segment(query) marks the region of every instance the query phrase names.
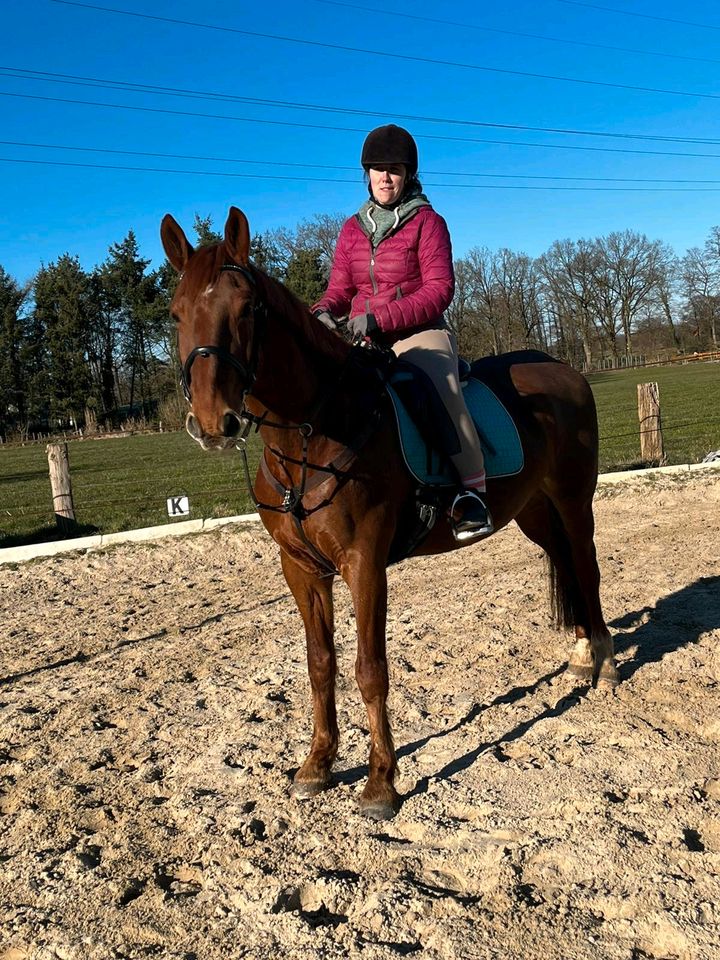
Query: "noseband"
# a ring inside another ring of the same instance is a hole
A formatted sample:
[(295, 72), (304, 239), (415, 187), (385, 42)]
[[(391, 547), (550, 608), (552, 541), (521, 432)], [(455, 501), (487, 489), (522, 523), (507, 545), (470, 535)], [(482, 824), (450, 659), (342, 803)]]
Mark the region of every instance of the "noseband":
[[(256, 379), (260, 345), (263, 332), (263, 325), (266, 311), (264, 303), (256, 298), (253, 308), (253, 335), (250, 360), (247, 366), (224, 348), (213, 345), (197, 346), (191, 350), (180, 372), (180, 381), (186, 401), (191, 404), (191, 366), (198, 357), (207, 358), (214, 356), (233, 367), (240, 375), (243, 385), (243, 397), (250, 391)], [(257, 291), (256, 280), (249, 269), (235, 264), (227, 263), (220, 266), (220, 272), (232, 271), (241, 273), (250, 284), (254, 291)]]

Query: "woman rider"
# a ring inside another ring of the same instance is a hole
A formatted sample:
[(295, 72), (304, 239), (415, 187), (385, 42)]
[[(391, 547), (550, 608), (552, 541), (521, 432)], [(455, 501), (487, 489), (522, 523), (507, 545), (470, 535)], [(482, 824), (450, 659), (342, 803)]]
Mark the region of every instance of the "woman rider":
[(311, 310), (330, 330), (338, 327), (336, 319), (348, 316), (347, 329), (355, 336), (369, 337), (391, 346), (395, 354), (416, 365), (431, 378), (457, 429), (461, 450), (451, 457), (462, 484), (450, 510), (455, 538), (463, 542), (490, 535), (494, 526), (485, 502), (486, 480), (482, 450), (460, 388), (455, 337), (447, 328), (443, 314), (454, 294), (454, 275), (450, 237), (444, 219), (434, 211), (423, 192), (418, 176), (418, 151), (413, 137), (404, 129), (392, 124), (376, 128), (366, 137), (360, 161), (366, 173), (370, 196), (357, 213), (343, 224), (337, 243), (327, 292)]

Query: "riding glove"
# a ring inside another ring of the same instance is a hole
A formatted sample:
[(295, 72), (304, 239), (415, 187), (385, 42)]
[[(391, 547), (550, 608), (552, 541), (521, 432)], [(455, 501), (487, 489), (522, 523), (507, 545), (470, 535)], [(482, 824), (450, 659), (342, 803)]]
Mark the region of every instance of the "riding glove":
[(353, 337), (363, 337), (371, 335), (378, 327), (374, 314), (370, 313), (365, 313), (351, 318), (347, 323), (347, 330), (351, 333)]
[(319, 311), (315, 313), (316, 318), (328, 329), (334, 332), (336, 331), (338, 326), (337, 323), (330, 313), (326, 311)]

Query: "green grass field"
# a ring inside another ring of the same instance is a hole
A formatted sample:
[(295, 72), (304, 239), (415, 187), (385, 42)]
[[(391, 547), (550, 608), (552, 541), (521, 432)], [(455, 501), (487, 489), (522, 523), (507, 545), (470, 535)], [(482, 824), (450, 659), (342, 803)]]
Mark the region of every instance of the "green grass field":
[[(166, 510), (167, 497), (185, 494), (190, 498), (191, 518), (222, 516), (251, 512), (254, 508), (246, 490), (238, 452), (219, 455), (204, 452), (183, 432), (68, 442), (75, 509), (80, 534), (106, 533), (170, 522)], [(720, 364), (701, 363), (671, 368), (665, 367), (598, 373), (589, 378), (597, 402), (600, 430), (600, 466), (602, 472), (641, 466), (636, 384), (655, 380), (659, 385), (667, 463), (696, 462), (720, 446)], [(20, 447), (8, 445), (0, 448), (0, 548), (58, 537), (53, 515), (45, 444)], [(252, 435), (247, 446), (253, 475), (261, 450), (258, 435)]]
[(637, 384), (654, 381), (658, 382), (666, 460), (668, 464), (700, 462), (709, 452), (720, 448), (720, 363), (691, 363), (687, 365), (634, 369), (593, 374), (588, 377), (597, 404), (600, 439), (600, 470), (604, 472), (644, 466), (640, 461), (640, 445), (637, 406)]
[[(80, 534), (106, 533), (170, 522), (165, 501), (171, 496), (188, 495), (192, 519), (249, 513), (255, 509), (245, 488), (240, 454), (236, 451), (220, 454), (205, 453), (186, 433), (182, 432), (68, 442), (74, 505)], [(45, 444), (35, 444), (24, 447), (0, 447), (0, 548), (28, 542), (39, 542), (57, 538), (52, 503)], [(247, 443), (251, 472), (254, 476), (261, 449), (259, 438), (254, 434)]]

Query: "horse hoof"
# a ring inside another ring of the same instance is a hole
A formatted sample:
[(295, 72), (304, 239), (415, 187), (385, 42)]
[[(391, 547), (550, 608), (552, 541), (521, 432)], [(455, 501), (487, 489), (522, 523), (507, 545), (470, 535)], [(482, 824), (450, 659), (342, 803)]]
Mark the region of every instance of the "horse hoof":
[(593, 668), (591, 665), (568, 663), (567, 673), (574, 678), (589, 683), (593, 681)]
[(315, 781), (297, 782), (293, 783), (290, 789), (290, 794), (294, 799), (302, 801), (314, 798), (329, 787), (329, 781)]
[(360, 813), (367, 818), (378, 821), (390, 820), (395, 816), (400, 807), (400, 797), (392, 787), (390, 790), (383, 789), (380, 796), (373, 797), (361, 796), (359, 803)]
[(375, 821), (385, 821), (393, 819), (397, 812), (396, 806), (388, 802), (378, 801), (366, 805), (361, 803), (360, 806), (360, 811), (363, 816)]
[(619, 684), (620, 680), (618, 672), (615, 666), (603, 666), (601, 669), (597, 678), (596, 684), (597, 688), (613, 690)]

